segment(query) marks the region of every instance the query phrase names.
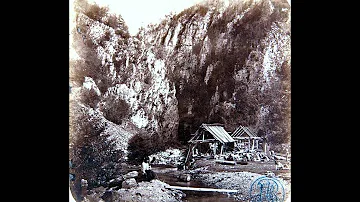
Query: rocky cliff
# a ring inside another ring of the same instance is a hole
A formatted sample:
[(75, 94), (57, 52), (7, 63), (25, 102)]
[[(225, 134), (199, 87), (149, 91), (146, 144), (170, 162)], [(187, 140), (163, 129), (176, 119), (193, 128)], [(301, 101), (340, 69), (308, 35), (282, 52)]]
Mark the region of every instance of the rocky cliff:
[(176, 15), (170, 15), (158, 25), (150, 25), (143, 33), (144, 42), (147, 52), (153, 53), (158, 60), (163, 61), (166, 73), (166, 78), (175, 86), (178, 105), (179, 123), (178, 132), (180, 140), (188, 140), (191, 133), (195, 132), (199, 125), (205, 122), (210, 123), (217, 122), (224, 123), (227, 130), (232, 131), (240, 125), (250, 126), (262, 136), (267, 136), (274, 141), (283, 142), (289, 141), (278, 137), (289, 137), (290, 100), (290, 8), (287, 1), (237, 1), (227, 4), (220, 1), (211, 1), (191, 7)]
[(180, 13), (166, 15), (161, 22), (142, 28), (136, 36), (130, 36), (125, 22), (121, 17), (109, 13), (107, 9), (78, 0), (76, 4), (76, 26), (72, 32), (74, 48), (79, 58), (70, 62), (70, 83), (72, 87), (70, 99), (70, 147), (75, 159), (78, 140), (87, 135), (81, 123), (88, 122), (91, 126), (89, 130), (97, 130), (93, 135), (115, 144), (115, 150), (122, 150), (121, 158), (126, 158), (129, 141), (136, 136), (148, 136), (159, 145), (167, 145), (179, 142), (185, 143), (201, 123), (223, 123), (227, 131), (233, 131), (238, 125), (251, 126), (258, 135), (266, 137), (276, 146), (290, 141), (290, 64), (291, 60), (290, 49), (290, 6), (286, 0), (252, 0), (224, 2), (220, 1), (208, 1), (189, 8)]

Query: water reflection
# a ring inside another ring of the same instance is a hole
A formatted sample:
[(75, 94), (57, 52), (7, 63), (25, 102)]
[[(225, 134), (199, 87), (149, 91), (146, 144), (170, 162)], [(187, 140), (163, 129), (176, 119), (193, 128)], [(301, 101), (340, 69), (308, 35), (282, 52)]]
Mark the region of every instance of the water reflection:
[[(198, 181), (192, 179), (190, 182), (185, 182), (181, 181), (176, 177), (182, 172), (175, 170), (177, 169), (172, 168), (152, 167), (153, 171), (157, 174), (158, 179), (170, 185), (174, 186), (193, 187), (214, 188), (216, 187), (210, 187)], [(236, 201), (232, 194), (218, 192), (202, 191), (182, 191), (187, 195), (183, 199), (184, 202), (231, 202)]]

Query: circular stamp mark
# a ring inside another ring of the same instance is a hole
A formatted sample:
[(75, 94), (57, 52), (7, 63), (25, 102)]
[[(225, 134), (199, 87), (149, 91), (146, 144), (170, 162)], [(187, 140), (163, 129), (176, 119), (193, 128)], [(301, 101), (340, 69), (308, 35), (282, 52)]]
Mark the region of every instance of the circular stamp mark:
[(283, 202), (285, 198), (285, 191), (283, 186), (281, 182), (275, 178), (271, 178), (264, 176), (257, 178), (251, 185), (250, 190), (250, 194), (249, 194), (251, 202)]

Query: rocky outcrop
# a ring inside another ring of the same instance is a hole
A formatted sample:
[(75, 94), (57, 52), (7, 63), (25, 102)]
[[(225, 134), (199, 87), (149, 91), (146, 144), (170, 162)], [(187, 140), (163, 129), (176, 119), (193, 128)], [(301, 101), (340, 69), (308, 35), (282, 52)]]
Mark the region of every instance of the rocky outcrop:
[(169, 201), (182, 201), (181, 199), (184, 195), (184, 193), (180, 191), (175, 191), (165, 188), (170, 185), (155, 179), (150, 182), (139, 182), (137, 187), (134, 187), (130, 189), (121, 189), (116, 192), (114, 192), (113, 199), (115, 201), (144, 201), (148, 202)]
[(137, 183), (135, 179), (133, 178), (129, 178), (122, 182), (122, 188), (127, 189), (134, 187), (138, 186), (137, 185)]
[(176, 15), (168, 16), (158, 25), (151, 25), (143, 32), (145, 47), (165, 64), (167, 77), (176, 88), (176, 97), (178, 102), (179, 124), (179, 135), (181, 140), (187, 140), (200, 124), (205, 122), (209, 123), (216, 122), (224, 123), (227, 130), (232, 131), (239, 125), (246, 125), (254, 128), (256, 132), (262, 129), (262, 135), (270, 136), (276, 133), (280, 136), (289, 136), (289, 128), (288, 124), (290, 103), (290, 78), (287, 74), (290, 70), (290, 26), (289, 22), (290, 7), (286, 1), (276, 1), (265, 0), (261, 1), (252, 1), (234, 2), (227, 5), (220, 1), (200, 4), (187, 9)]
[[(179, 141), (186, 142), (202, 123), (220, 122), (225, 124), (225, 129), (231, 131), (240, 125), (250, 126), (258, 135), (268, 137), (270, 142), (289, 143), (290, 130), (290, 6), (286, 0), (245, 0), (228, 3), (220, 1), (208, 1), (186, 9), (179, 14), (167, 15), (159, 24), (152, 24), (140, 30), (136, 36), (130, 36), (121, 17), (114, 24), (110, 23), (110, 14), (98, 19), (86, 12), (77, 12), (76, 27), (73, 33), (75, 49), (83, 63), (78, 63), (82, 68), (73, 68), (71, 80), (73, 87), (72, 94), (89, 94), (96, 101), (85, 105), (98, 113), (106, 124), (104, 132), (118, 147), (126, 152), (128, 140), (137, 134), (156, 134), (160, 142)], [(121, 99), (121, 106), (109, 110), (116, 101)], [(109, 118), (107, 111), (114, 112)], [(120, 121), (114, 120), (120, 116)]]

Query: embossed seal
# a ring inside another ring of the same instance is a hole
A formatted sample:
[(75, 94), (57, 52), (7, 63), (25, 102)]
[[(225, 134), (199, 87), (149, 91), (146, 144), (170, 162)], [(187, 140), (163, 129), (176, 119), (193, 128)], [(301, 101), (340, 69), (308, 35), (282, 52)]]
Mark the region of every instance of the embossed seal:
[(250, 194), (249, 194), (251, 202), (283, 202), (285, 198), (285, 191), (283, 186), (280, 181), (275, 178), (271, 178), (264, 176), (256, 179), (251, 185), (250, 190)]

